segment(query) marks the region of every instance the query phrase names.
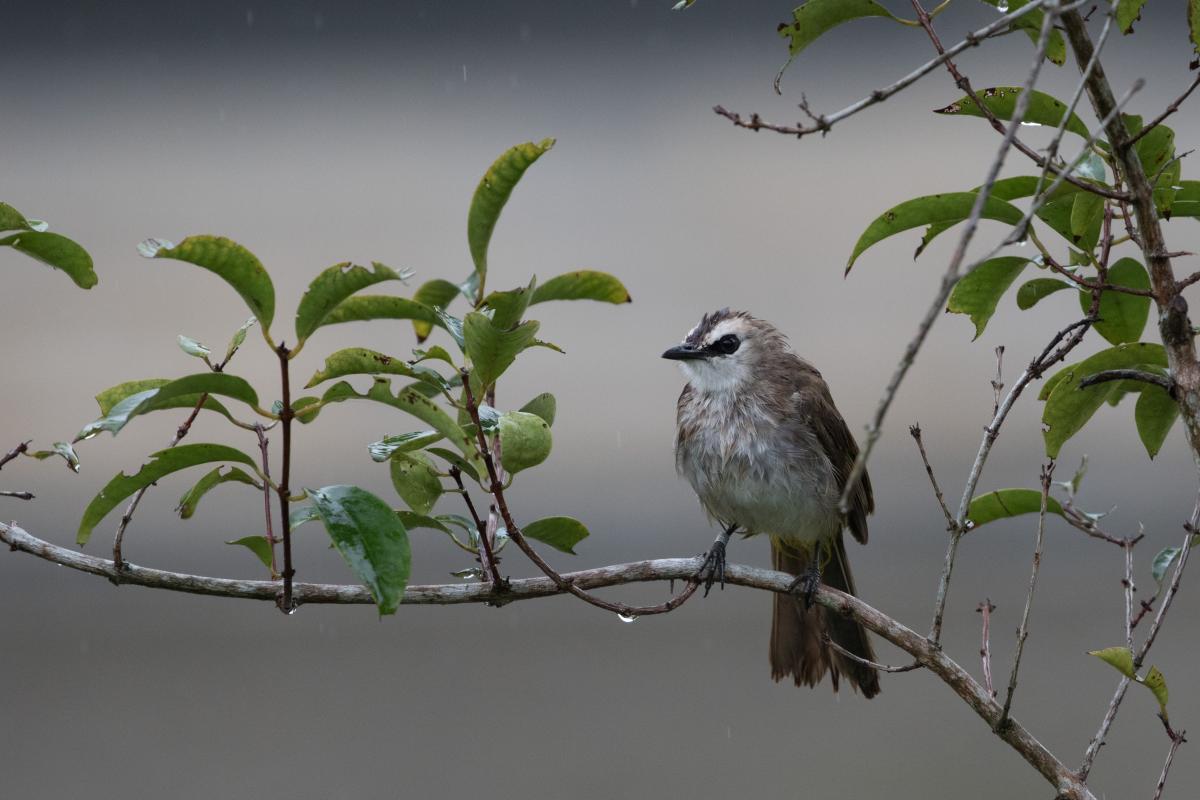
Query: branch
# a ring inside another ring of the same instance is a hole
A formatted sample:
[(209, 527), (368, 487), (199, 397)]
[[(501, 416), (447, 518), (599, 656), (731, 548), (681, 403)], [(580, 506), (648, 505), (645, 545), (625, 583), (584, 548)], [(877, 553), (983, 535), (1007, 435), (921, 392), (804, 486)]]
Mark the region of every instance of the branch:
[(1099, 372), (1082, 379), (1078, 388), (1082, 389), (1106, 382), (1122, 380), (1130, 380), (1143, 382), (1161, 387), (1174, 397), (1176, 392), (1175, 382), (1171, 378), (1158, 374), (1132, 369), (1114, 369)]
[[(1064, 799), (1096, 800), (1086, 785), (1013, 718), (1001, 729), (995, 729), (1003, 710), (963, 668), (929, 640), (851, 595), (820, 584), (813, 600), (836, 613), (849, 617), (906, 652), (940, 678), (1002, 739), (1036, 769)], [(512, 579), (504, 591), (485, 583), (417, 586), (407, 586), (403, 601), (405, 605), (448, 605), (468, 603), (499, 603), (560, 594), (569, 590), (552, 578)], [(212, 578), (127, 565), (121, 573), (125, 583), (199, 594), (276, 601), (279, 585), (270, 581), (248, 581)], [(640, 582), (683, 579), (691, 582), (703, 558), (681, 558), (635, 562), (569, 573), (558, 577), (569, 586), (590, 589)], [(10, 547), (83, 572), (109, 577), (117, 574), (113, 562), (84, 554), (38, 539), (14, 524), (0, 523), (0, 539)], [(373, 602), (367, 589), (361, 586), (295, 583), (292, 596), (299, 603), (368, 604)], [(726, 569), (726, 583), (785, 594), (795, 578), (790, 574), (730, 563)]]
[(28, 440), (20, 443), (2, 457), (0, 457), (0, 470), (6, 464), (28, 451), (28, 447), (32, 440)]
[(1164, 718), (1163, 723), (1167, 730), (1171, 743), (1168, 754), (1156, 785), (1156, 790), (1152, 800), (1160, 800), (1164, 790), (1168, 774), (1176, 753), (1179, 748), (1182, 744), (1187, 742), (1185, 735), (1186, 731), (1181, 730), (1177, 732), (1173, 730)]
[(1146, 125), (1128, 141), (1131, 146), (1149, 133), (1167, 118), (1178, 111), (1181, 105), (1200, 84), (1200, 74), (1198, 74), (1182, 95), (1175, 100), (1158, 116)]
[(9, 497), (28, 501), (36, 498), (30, 491), (0, 491), (0, 496)]
[[(976, 611), (982, 615), (981, 646), (980, 651), (985, 690), (989, 696), (995, 697), (996, 693), (993, 687), (990, 650), (990, 613), (997, 608), (987, 597), (984, 602), (979, 604)], [(1007, 706), (1001, 716), (1001, 724), (1007, 717)]]

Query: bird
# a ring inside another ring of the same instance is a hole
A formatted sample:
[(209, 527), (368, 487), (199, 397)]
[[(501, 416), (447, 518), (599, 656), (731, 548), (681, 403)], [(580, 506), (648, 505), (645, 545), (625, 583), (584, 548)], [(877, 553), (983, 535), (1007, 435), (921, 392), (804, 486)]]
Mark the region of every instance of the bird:
[(842, 679), (868, 699), (881, 691), (869, 633), (858, 622), (811, 602), (819, 583), (855, 595), (844, 542), (845, 528), (862, 545), (868, 540), (867, 516), (875, 510), (872, 486), (865, 471), (850, 496), (848, 514), (839, 512), (840, 499), (859, 448), (819, 371), (792, 351), (785, 336), (775, 326), (746, 312), (723, 309), (704, 315), (679, 344), (663, 352), (662, 358), (678, 361), (687, 382), (678, 399), (675, 453), (677, 471), (692, 486), (709, 518), (723, 529), (705, 558), (696, 579), (705, 583), (707, 593), (716, 579), (723, 585), (726, 543), (733, 534), (769, 537), (774, 568), (797, 576), (787, 594), (775, 593), (769, 653), (772, 678), (778, 682), (790, 676), (796, 685), (815, 686), (829, 673), (835, 694)]

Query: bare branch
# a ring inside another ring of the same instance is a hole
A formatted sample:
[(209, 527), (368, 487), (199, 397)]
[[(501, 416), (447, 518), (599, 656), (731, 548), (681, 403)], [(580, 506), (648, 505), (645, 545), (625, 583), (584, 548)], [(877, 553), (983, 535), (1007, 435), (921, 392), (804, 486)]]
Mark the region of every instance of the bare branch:
[(0, 496), (10, 497), (27, 501), (35, 499), (35, 497), (30, 491), (0, 491)]
[(910, 664), (899, 666), (888, 665), (866, 659), (849, 651), (830, 638), (828, 634), (824, 634), (822, 640), (824, 644), (852, 661), (882, 672), (897, 674), (907, 672), (922, 668), (924, 665), (917, 660)]
[(0, 457), (0, 470), (6, 464), (27, 452), (29, 446), (32, 440), (28, 440), (20, 443), (2, 457)]
[[(982, 615), (981, 645), (980, 652), (985, 691), (992, 697), (997, 696), (993, 686), (990, 650), (990, 619), (991, 613), (997, 607), (987, 598), (984, 602), (979, 604), (976, 611)], [(1006, 718), (1007, 714), (1002, 713), (1001, 722)]]
[(910, 434), (914, 439), (918, 448), (928, 477), (931, 483), (935, 496), (947, 523), (948, 530), (953, 530), (955, 526), (954, 519), (945, 501), (944, 496), (933, 471), (923, 443), (922, 432), (918, 423), (909, 427)]
[(1167, 728), (1171, 743), (1164, 765), (1157, 782), (1153, 800), (1161, 800), (1165, 786), (1169, 770), (1172, 765), (1175, 755), (1180, 746), (1187, 741), (1185, 737), (1185, 731), (1174, 732), (1164, 718), (1163, 723)]

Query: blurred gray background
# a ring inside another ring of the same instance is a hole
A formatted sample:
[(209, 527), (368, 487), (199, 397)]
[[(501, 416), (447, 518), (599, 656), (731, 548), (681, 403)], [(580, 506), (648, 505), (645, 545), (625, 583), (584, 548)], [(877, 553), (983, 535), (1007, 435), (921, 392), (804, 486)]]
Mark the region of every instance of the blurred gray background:
[[(95, 416), (94, 392), (125, 379), (188, 374), (196, 367), (174, 344), (180, 332), (219, 347), (248, 313), (230, 288), (200, 269), (139, 258), (134, 245), (144, 238), (222, 233), (251, 247), (274, 274), (282, 331), (311, 276), (333, 262), (374, 260), (456, 280), (470, 269), (463, 222), (480, 174), (507, 145), (553, 135), (559, 142), (518, 187), (493, 239), (491, 285), (502, 289), (583, 266), (615, 272), (632, 290), (633, 305), (561, 304), (538, 307), (544, 335), (569, 353), (530, 352), (502, 383), (502, 407), (550, 390), (560, 401), (552, 462), (523, 476), (513, 493), (519, 519), (571, 513), (592, 529), (575, 558), (551, 554), (560, 569), (700, 552), (714, 535), (672, 463), (673, 412), (682, 377), (658, 356), (708, 310), (730, 304), (775, 321), (825, 374), (852, 429), (860, 432), (941, 273), (956, 237), (946, 236), (915, 264), (916, 231), (873, 248), (843, 281), (843, 263), (866, 223), (899, 200), (978, 185), (999, 139), (983, 122), (929, 114), (959, 95), (943, 72), (818, 139), (741, 132), (711, 113), (712, 104), (792, 122), (802, 90), (816, 110), (833, 111), (930, 58), (922, 32), (871, 19), (837, 29), (800, 57), (775, 97), (770, 83), (787, 50), (774, 31), (790, 3), (706, 1), (679, 15), (668, 0), (577, 3), (499, 1), (480, 3), (46, 3), (5, 9), (0, 196), (90, 248), (101, 284), (86, 294), (41, 265), (1, 252), (5, 386), (0, 446), (67, 438)], [(304, 607), (287, 619), (270, 605), (119, 587), (18, 554), (0, 555), (0, 795), (13, 798), (166, 796), (338, 798), (484, 792), (491, 797), (1048, 797), (1051, 790), (936, 679), (920, 671), (886, 678), (879, 700), (772, 684), (765, 661), (771, 598), (735, 587), (632, 625), (563, 597), (503, 607), (410, 608), (380, 622), (369, 607)], [(946, 491), (956, 499), (992, 404), (993, 347), (1006, 345), (1006, 382), (1078, 308), (1066, 292), (1023, 314), (1008, 296), (980, 342), (966, 317), (943, 317), (896, 401), (871, 468), (879, 504), (868, 549), (850, 548), (862, 597), (920, 631), (927, 629), (946, 536), (906, 427), (919, 420)], [(1052, 522), (1014, 714), (1069, 764), (1077, 764), (1115, 686), (1117, 673), (1084, 652), (1122, 641), (1121, 552)], [(1179, 542), (1196, 483), (1179, 430), (1149, 463), (1125, 406), (1106, 410), (1063, 451), (1058, 476), (1068, 478), (1085, 451), (1092, 461), (1081, 501), (1121, 535), (1147, 526), (1136, 564), (1141, 597), (1154, 592), (1148, 564), (1158, 548)], [(133, 562), (206, 574), (259, 577), (257, 562), (221, 541), (260, 532), (260, 496), (222, 486), (184, 523), (170, 512), (192, 476), (169, 478), (148, 495), (126, 539)], [(82, 474), (22, 459), (2, 471), (3, 488), (35, 491), (34, 503), (3, 499), (2, 517), (68, 545), (85, 504), (111, 476), (168, 443), (182, 413), (162, 413), (81, 446)], [(947, 652), (978, 675), (979, 602), (992, 598), (996, 680), (1005, 680), (1032, 552), (1034, 521), (995, 525), (965, 541), (947, 615)], [(386, 470), (367, 459), (364, 444), (415, 425), (397, 413), (363, 404), (333, 407), (297, 435), (296, 486), (355, 482), (389, 495)], [(1183, 3), (1156, 0), (1134, 37), (1113, 40), (1103, 60), (1119, 94), (1138, 76), (1149, 82), (1132, 109), (1152, 116), (1190, 80)], [(1149, 797), (1167, 747), (1149, 692), (1133, 689), (1093, 775), (1098, 793)], [(1200, 730), (1196, 591), (1186, 586), (1151, 657), (1169, 680), (1173, 722)], [(1035, 486), (1042, 457), (1038, 403), (1028, 395), (1011, 418), (980, 487)], [(323, 330), (298, 361), (302, 379), (336, 348), (360, 344), (403, 356), (413, 344), (408, 324), (384, 322)], [(1033, 49), (1015, 34), (960, 59), (977, 87), (1021, 82)], [(467, 563), (435, 533), (414, 532), (414, 582), (445, 582)], [(349, 581), (351, 575), (314, 526), (297, 534), (300, 580)], [(273, 399), (274, 361), (253, 333), (235, 368)], [(947, 43), (994, 17), (994, 8), (960, 0), (937, 21)], [(1167, 796), (1196, 796), (1200, 775), (1190, 744), (1181, 752)], [(190, 441), (253, 442), (202, 417)], [(1182, 151), (1196, 145), (1195, 105), (1174, 117)], [(1199, 248), (1193, 219), (1168, 226), (1173, 249)], [(1048, 67), (1043, 88), (1067, 96), (1076, 69)], [(765, 541), (735, 542), (733, 560), (767, 564)], [(87, 551), (105, 556), (116, 516), (104, 522)], [(622, 589), (621, 598), (659, 602), (665, 586)], [(1003, 230), (986, 222), (974, 252), (983, 252)], [(505, 572), (532, 574), (518, 553), (509, 555)], [(1014, 153), (1005, 174), (1030, 174), (1031, 166)], [(881, 644), (881, 659), (902, 664), (905, 655)]]

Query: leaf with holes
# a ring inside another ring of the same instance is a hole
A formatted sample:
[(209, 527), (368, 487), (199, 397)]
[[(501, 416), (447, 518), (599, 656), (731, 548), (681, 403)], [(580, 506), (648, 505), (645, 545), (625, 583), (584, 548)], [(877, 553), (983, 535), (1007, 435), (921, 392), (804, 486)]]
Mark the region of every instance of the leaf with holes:
[(789, 57), (779, 72), (780, 77), (796, 57), (814, 41), (833, 28), (855, 19), (878, 17), (898, 20), (893, 14), (874, 0), (808, 0), (792, 10), (793, 20), (789, 23), (781, 23), (777, 29), (780, 36), (788, 41)]
[(202, 235), (188, 237), (177, 245), (161, 239), (146, 239), (137, 248), (143, 257), (175, 259), (199, 266), (216, 274), (232, 286), (243, 299), (266, 331), (274, 320), (275, 292), (269, 275), (257, 257), (240, 244), (223, 237)]
[(1142, 7), (1146, 4), (1147, 0), (1119, 0), (1116, 11), (1116, 21), (1119, 28), (1123, 34), (1131, 33), (1133, 24), (1140, 19)]
[[(1061, 123), (1067, 107), (1064, 103), (1045, 93), (1033, 89), (1028, 106), (1023, 122), (1057, 128)], [(1012, 119), (1022, 88), (1001, 86), (984, 89), (976, 92), (983, 106), (998, 118), (1007, 121)], [(958, 115), (984, 118), (986, 114), (968, 95), (933, 112), (944, 115)], [(1087, 127), (1077, 115), (1072, 113), (1068, 119), (1066, 130), (1087, 139), (1090, 135)]]

